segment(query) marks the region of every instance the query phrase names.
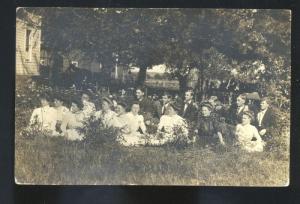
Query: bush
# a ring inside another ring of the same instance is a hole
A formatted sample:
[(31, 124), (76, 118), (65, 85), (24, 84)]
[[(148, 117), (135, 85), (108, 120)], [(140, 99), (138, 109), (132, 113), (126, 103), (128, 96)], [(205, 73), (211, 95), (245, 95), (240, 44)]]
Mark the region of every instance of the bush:
[(289, 157), (289, 148), (290, 128), (290, 116), (288, 112), (284, 112), (277, 108), (273, 108), (274, 112), (275, 122), (276, 125), (270, 130), (271, 139), (268, 141), (265, 149), (269, 152), (273, 152), (275, 154), (279, 157), (284, 159), (288, 159)]
[(100, 119), (95, 119), (94, 117), (90, 117), (84, 124), (83, 128), (78, 128), (81, 133), (84, 134), (84, 138), (86, 145), (97, 148), (99, 147), (113, 145), (118, 145), (118, 142), (117, 142), (120, 138), (121, 137), (120, 132), (118, 128), (111, 127), (107, 127)]

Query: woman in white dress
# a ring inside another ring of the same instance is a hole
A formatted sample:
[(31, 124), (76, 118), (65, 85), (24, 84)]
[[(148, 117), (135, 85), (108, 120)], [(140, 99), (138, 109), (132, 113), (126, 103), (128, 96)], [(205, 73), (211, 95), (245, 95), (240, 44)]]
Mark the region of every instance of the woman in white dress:
[(101, 120), (105, 127), (113, 127), (117, 125), (116, 122), (117, 124), (116, 118), (117, 114), (113, 111), (112, 112), (111, 108), (113, 104), (112, 101), (108, 98), (103, 96), (101, 105), (102, 109), (94, 113), (95, 118)]
[(122, 102), (119, 102), (116, 107), (116, 121), (114, 125), (115, 127), (120, 128), (121, 132), (127, 132), (129, 131), (128, 124), (129, 118), (127, 112), (126, 113), (127, 104)]
[(145, 138), (142, 136), (145, 135), (147, 130), (145, 125), (143, 116), (138, 114), (140, 109), (139, 103), (134, 101), (131, 107), (131, 111), (121, 116), (118, 116), (122, 118), (120, 121), (124, 122), (123, 126), (121, 130), (122, 134), (122, 136), (119, 141), (121, 145), (128, 146), (133, 146), (144, 145), (145, 143)]
[(49, 133), (49, 135), (57, 135), (57, 133), (55, 129), (57, 120), (57, 112), (54, 108), (49, 106), (49, 101), (47, 96), (40, 96), (40, 99), (41, 107), (34, 109), (31, 116), (29, 126), (28, 130), (29, 129), (35, 129)]
[(66, 139), (71, 140), (81, 140), (85, 137), (84, 136), (78, 129), (83, 127), (83, 123), (85, 119), (85, 115), (84, 114), (81, 110), (82, 106), (80, 102), (74, 101), (71, 103), (71, 107), (70, 110), (63, 118), (62, 124), (61, 126), (62, 134)]
[(188, 141), (188, 126), (184, 118), (183, 118), (177, 114), (180, 109), (182, 108), (175, 103), (170, 103), (170, 104), (167, 108), (166, 115), (163, 115), (160, 119), (158, 126), (157, 134), (158, 138), (154, 138), (149, 142), (153, 145), (162, 145), (173, 141), (177, 139), (182, 139), (186, 141)]
[(249, 111), (244, 111), (242, 117), (242, 123), (237, 125), (236, 128), (236, 135), (238, 143), (238, 146), (242, 149), (248, 152), (262, 152), (264, 147), (265, 143), (261, 138), (256, 127), (250, 124), (254, 114), (253, 113)]

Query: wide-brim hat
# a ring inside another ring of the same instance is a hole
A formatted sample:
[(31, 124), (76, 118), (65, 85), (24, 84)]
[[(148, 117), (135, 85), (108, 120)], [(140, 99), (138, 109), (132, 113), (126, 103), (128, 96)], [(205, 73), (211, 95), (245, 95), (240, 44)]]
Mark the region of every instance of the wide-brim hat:
[(251, 111), (245, 111), (244, 110), (243, 115), (247, 115), (248, 116), (252, 119), (254, 119), (254, 113)]

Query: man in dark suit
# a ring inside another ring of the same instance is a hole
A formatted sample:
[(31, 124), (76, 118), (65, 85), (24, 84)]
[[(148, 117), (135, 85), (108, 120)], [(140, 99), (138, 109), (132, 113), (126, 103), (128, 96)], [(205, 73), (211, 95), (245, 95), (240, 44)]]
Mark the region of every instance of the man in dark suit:
[(160, 118), (161, 116), (166, 114), (167, 109), (170, 104), (172, 100), (172, 95), (170, 93), (166, 92), (164, 92), (162, 96), (162, 100), (161, 100), (162, 102), (156, 105), (158, 106), (156, 106), (158, 115)]
[(275, 121), (274, 114), (271, 108), (270, 107), (270, 100), (266, 97), (261, 99), (260, 107), (260, 111), (257, 114), (255, 120), (256, 118), (256, 125), (259, 131), (259, 133), (262, 137), (263, 139), (268, 140), (269, 140), (271, 136), (270, 133), (271, 128), (275, 125)]
[(190, 89), (185, 92), (185, 99), (183, 107), (181, 112), (181, 116), (187, 120), (189, 122), (195, 122), (197, 121), (198, 111), (198, 107), (196, 103), (193, 100), (194, 95), (193, 90)]
[(140, 114), (143, 115), (144, 118), (146, 122), (153, 117), (155, 117), (156, 114), (157, 116), (156, 110), (152, 101), (146, 97), (145, 96), (145, 92), (144, 88), (140, 87), (139, 86), (136, 90), (136, 97), (139, 102), (140, 108)]

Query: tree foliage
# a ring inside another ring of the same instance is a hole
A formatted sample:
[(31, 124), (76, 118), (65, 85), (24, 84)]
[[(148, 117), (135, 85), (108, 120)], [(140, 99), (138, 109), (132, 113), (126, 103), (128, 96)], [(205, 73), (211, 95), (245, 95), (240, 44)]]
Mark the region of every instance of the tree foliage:
[(279, 82), (283, 80), (287, 82), (290, 80), (290, 53), (291, 15), (289, 10), (223, 9), (124, 9), (96, 8), (92, 9), (74, 8), (25, 8), (28, 10), (42, 16), (42, 31), (44, 45), (54, 50), (61, 51), (66, 57), (79, 49), (82, 55), (101, 61), (104, 69), (109, 73), (116, 62), (126, 65), (140, 67), (138, 84), (143, 84), (146, 76), (146, 70), (154, 65), (163, 63), (167, 65), (167, 70), (178, 79), (182, 88), (186, 87), (187, 77), (192, 68), (197, 68), (205, 79), (228, 79), (232, 70), (236, 70), (238, 79), (248, 82), (259, 82), (267, 89), (270, 82), (278, 88)]

